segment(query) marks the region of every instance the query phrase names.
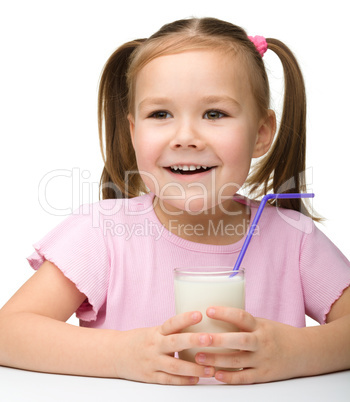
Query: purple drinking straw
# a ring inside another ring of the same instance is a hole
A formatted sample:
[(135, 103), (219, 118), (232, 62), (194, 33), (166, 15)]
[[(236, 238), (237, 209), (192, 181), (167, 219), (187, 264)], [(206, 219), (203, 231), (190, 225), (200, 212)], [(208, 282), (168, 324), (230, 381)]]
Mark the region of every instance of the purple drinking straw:
[(259, 207), (252, 223), (250, 227), (246, 238), (241, 250), (234, 267), (233, 272), (230, 276), (231, 278), (237, 274), (235, 272), (239, 270), (240, 266), (245, 254), (249, 244), (258, 222), (262, 213), (264, 207), (269, 199), (284, 199), (307, 198), (313, 198), (315, 194), (311, 193), (287, 193), (285, 194), (279, 193), (275, 194), (268, 194), (263, 197), (260, 203)]

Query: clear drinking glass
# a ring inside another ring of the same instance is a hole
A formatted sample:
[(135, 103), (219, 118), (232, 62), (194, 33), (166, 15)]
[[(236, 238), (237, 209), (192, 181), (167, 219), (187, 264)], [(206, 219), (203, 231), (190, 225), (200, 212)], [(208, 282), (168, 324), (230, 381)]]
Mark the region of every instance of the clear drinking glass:
[[(238, 328), (231, 324), (209, 318), (206, 314), (207, 308), (211, 306), (220, 306), (233, 307), (241, 309), (245, 309), (245, 281), (244, 268), (233, 272), (231, 267), (224, 267), (214, 266), (211, 267), (176, 268), (174, 271), (174, 282), (175, 296), (176, 314), (179, 314), (190, 311), (200, 311), (203, 317), (201, 322), (195, 325), (189, 327), (183, 332), (203, 332), (207, 333), (236, 332)], [(181, 359), (194, 362), (195, 356), (198, 352), (222, 353), (232, 352), (231, 349), (212, 347), (187, 349), (178, 353)]]

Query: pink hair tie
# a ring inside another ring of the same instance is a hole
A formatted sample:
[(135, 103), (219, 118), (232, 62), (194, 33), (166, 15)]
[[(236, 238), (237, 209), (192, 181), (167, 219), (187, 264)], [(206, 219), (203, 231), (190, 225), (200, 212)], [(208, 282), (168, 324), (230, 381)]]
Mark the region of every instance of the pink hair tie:
[(266, 40), (263, 36), (257, 36), (251, 37), (253, 36), (248, 36), (249, 40), (254, 44), (261, 57), (263, 57), (263, 56), (267, 50), (268, 46)]

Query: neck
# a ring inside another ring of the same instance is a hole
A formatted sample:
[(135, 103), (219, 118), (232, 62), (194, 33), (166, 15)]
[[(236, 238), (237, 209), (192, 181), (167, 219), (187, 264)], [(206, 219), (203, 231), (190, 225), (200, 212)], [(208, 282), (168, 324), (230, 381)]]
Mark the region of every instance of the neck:
[(243, 238), (249, 227), (250, 211), (248, 207), (232, 199), (228, 200), (221, 204), (215, 206), (211, 209), (196, 213), (185, 211), (175, 208), (155, 197), (154, 210), (160, 222), (173, 234), (190, 241), (206, 244), (215, 244), (220, 245), (231, 244), (236, 242)]

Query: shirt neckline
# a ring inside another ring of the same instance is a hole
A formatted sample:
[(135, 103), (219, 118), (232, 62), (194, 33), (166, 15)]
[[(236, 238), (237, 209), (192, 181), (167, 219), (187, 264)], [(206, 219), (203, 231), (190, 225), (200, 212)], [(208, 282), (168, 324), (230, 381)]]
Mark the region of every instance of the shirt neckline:
[[(194, 242), (180, 237), (172, 233), (161, 224), (153, 208), (150, 210), (149, 218), (152, 222), (158, 226), (161, 234), (161, 237), (167, 241), (171, 242), (179, 247), (194, 251), (204, 252), (209, 253), (230, 253), (239, 252), (243, 245), (252, 222), (256, 214), (258, 206), (258, 203), (240, 195), (234, 195), (234, 200), (248, 206), (250, 209), (250, 222), (245, 234), (243, 238), (236, 242), (231, 244), (226, 245), (222, 245), (206, 244)], [(151, 206), (153, 204), (153, 200), (155, 195), (151, 193), (146, 194), (146, 195)]]

